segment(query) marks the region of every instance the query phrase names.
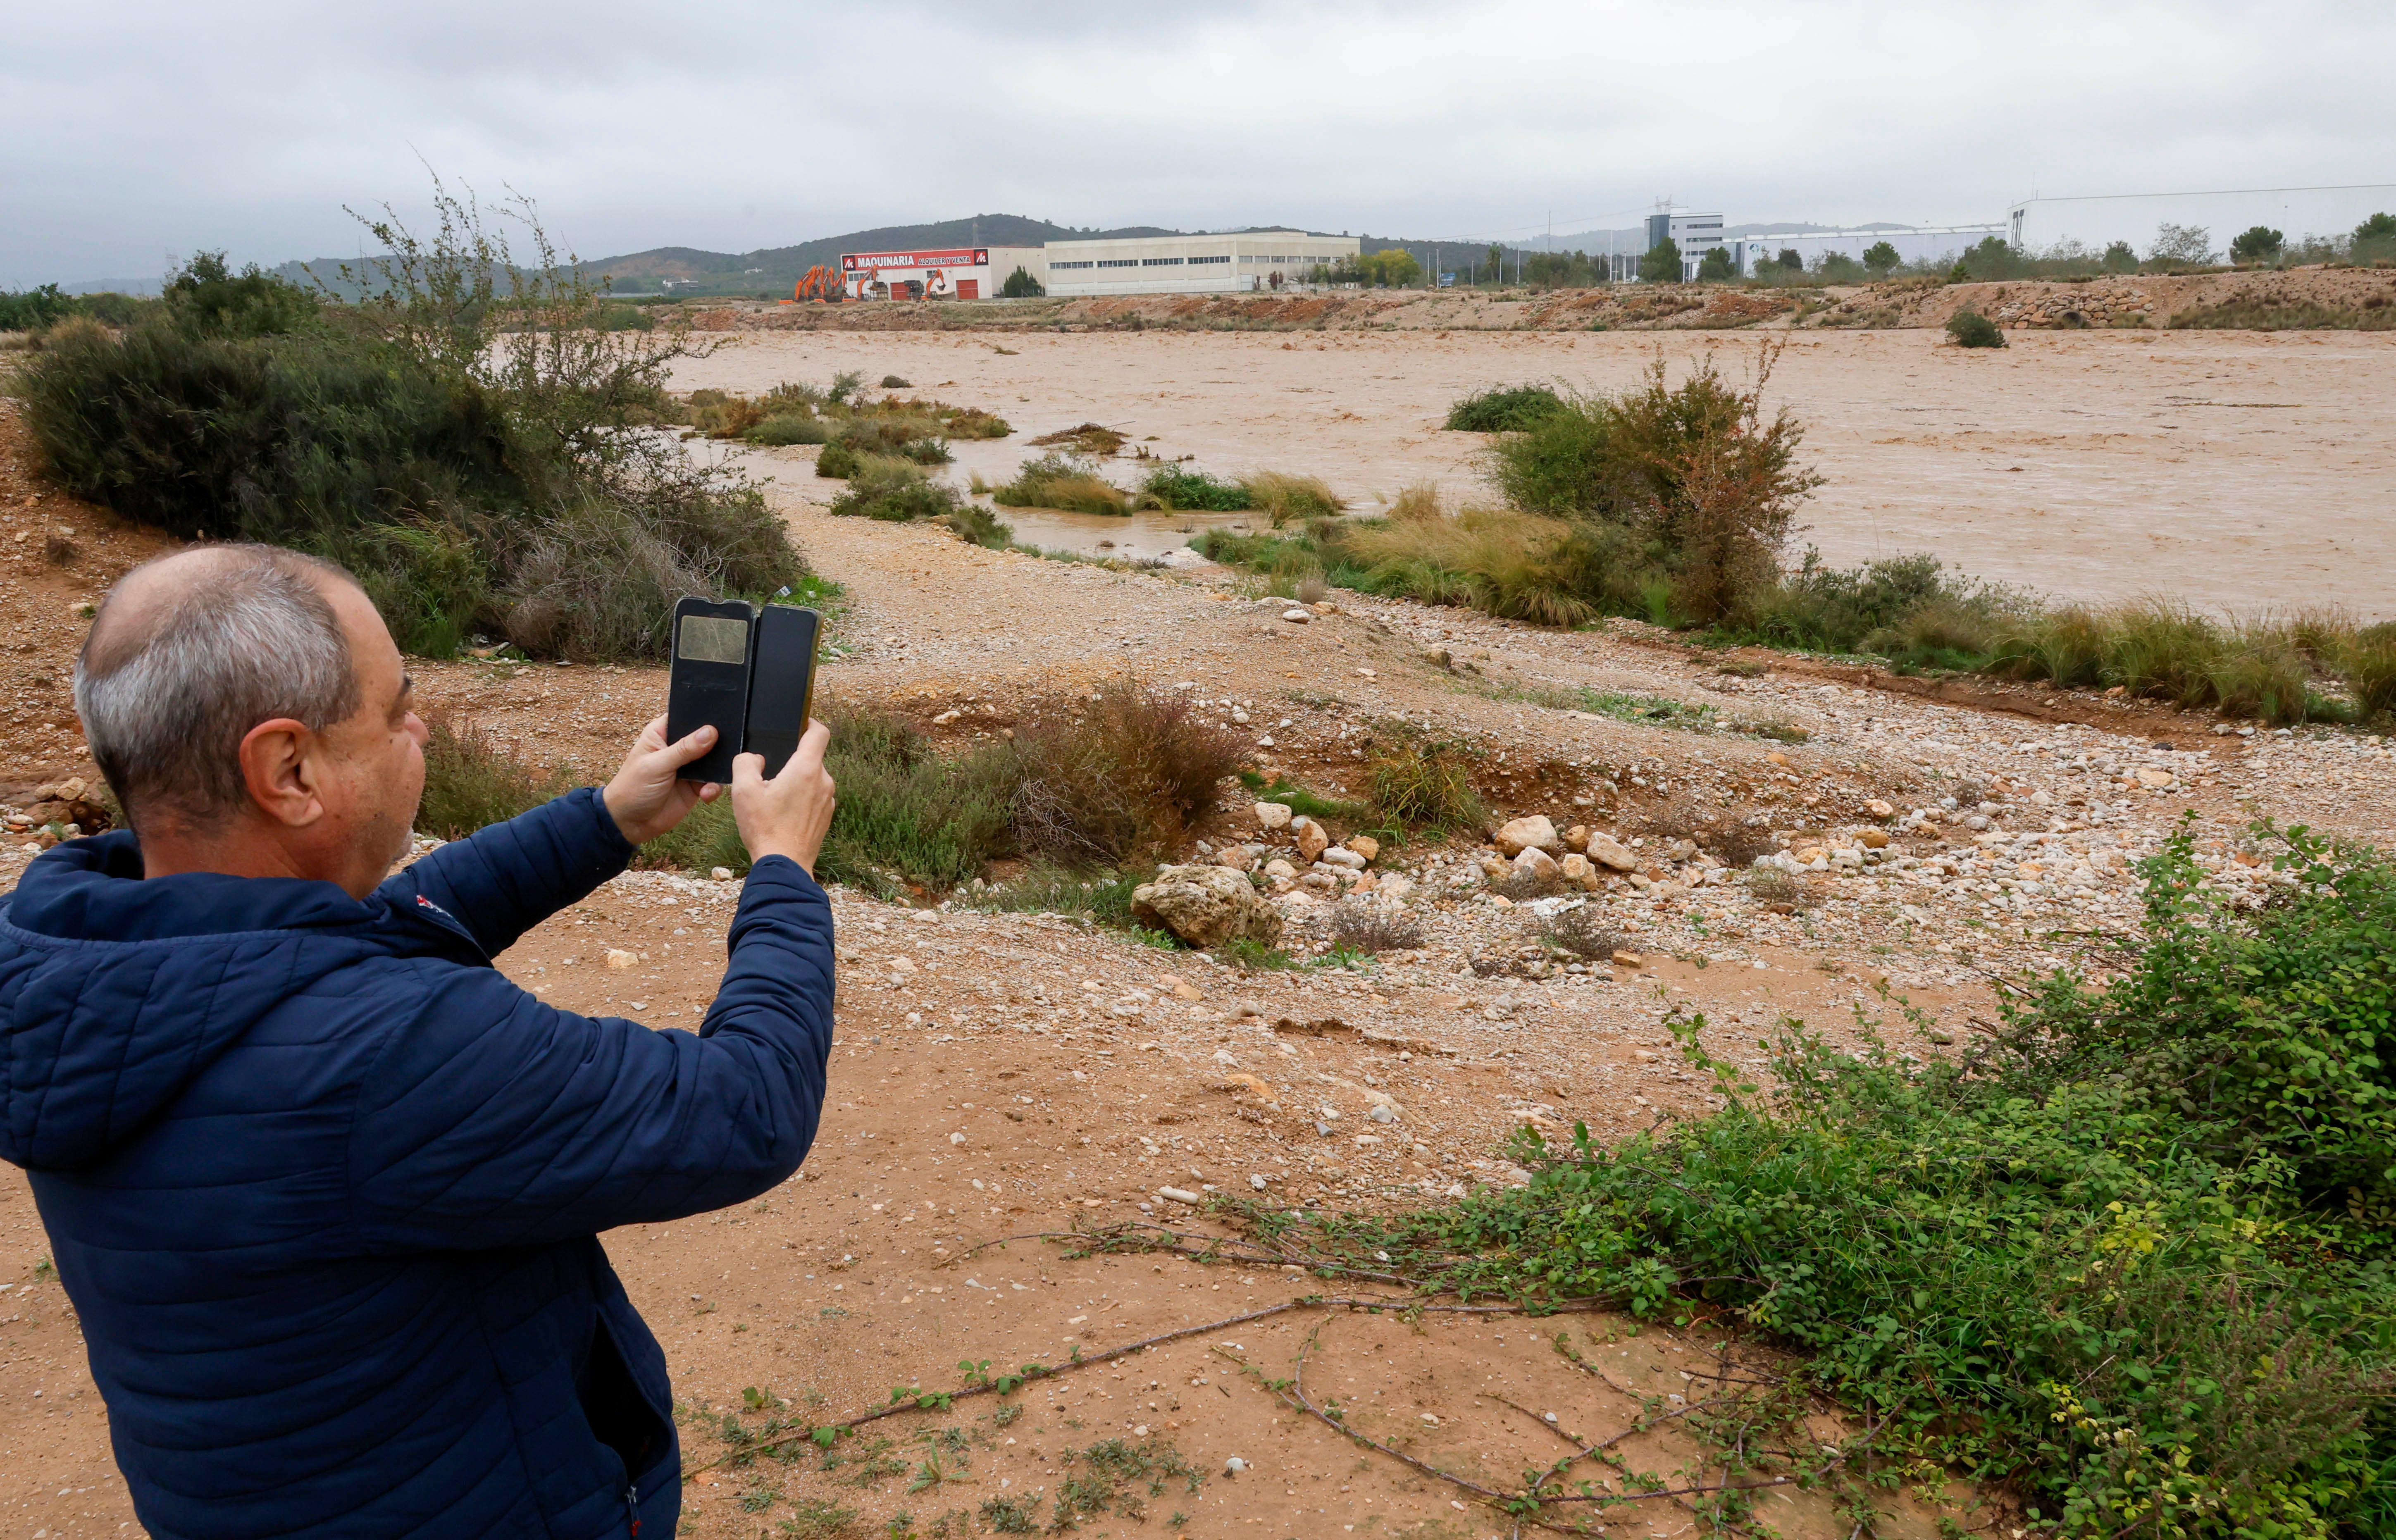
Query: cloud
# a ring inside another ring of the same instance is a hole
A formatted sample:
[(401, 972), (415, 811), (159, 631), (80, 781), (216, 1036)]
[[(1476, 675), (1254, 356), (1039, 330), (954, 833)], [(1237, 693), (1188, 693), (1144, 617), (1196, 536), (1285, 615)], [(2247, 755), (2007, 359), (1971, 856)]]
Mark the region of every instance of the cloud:
[(883, 223), (1008, 210), (1078, 224), (1293, 222), (1331, 229), (1458, 236), (1627, 219), (1659, 194), (1750, 219), (1983, 220), (2026, 193), (2370, 181), (2396, 161), (2378, 61), (2396, 55), (2396, 14), (2384, 6), (1953, 4), (1934, 8), (1719, 1), (1701, 8), (1418, 3), (1326, 4), (1247, 11), (1056, 0), (1041, 6), (828, 7), (478, 4), (171, 7), (147, 0), (106, 14), (56, 6), (18, 20), (0, 73), (7, 219), (0, 221), (0, 285), (156, 273), (175, 256), (215, 246), (264, 263), (358, 248), (342, 205), (422, 207), (425, 163), (488, 192), (509, 185), (539, 198), (552, 229), (588, 257), (674, 243), (739, 251)]

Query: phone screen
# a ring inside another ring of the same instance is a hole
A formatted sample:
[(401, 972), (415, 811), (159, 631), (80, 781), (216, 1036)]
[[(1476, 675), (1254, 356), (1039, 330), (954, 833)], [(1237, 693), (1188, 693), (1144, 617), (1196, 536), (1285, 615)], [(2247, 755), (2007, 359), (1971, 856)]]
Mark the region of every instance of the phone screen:
[(820, 617), (817, 611), (797, 606), (768, 604), (760, 612), (755, 645), (755, 660), (751, 683), (745, 750), (764, 756), (765, 777), (779, 774), (805, 731), (809, 716)]
[(696, 782), (729, 783), (732, 760), (741, 750), (752, 670), (752, 609), (743, 601), (714, 602), (686, 597), (675, 604), (670, 671), (667, 734), (673, 742), (708, 724), (717, 727), (717, 741), (708, 753), (682, 769), (681, 778)]

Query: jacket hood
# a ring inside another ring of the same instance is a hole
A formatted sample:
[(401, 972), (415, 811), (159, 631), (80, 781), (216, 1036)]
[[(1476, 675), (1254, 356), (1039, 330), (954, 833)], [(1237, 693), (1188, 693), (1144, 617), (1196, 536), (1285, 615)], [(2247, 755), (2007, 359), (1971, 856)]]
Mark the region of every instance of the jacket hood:
[(0, 910), (0, 1157), (30, 1169), (70, 1170), (95, 1163), (126, 1142), (261, 1016), (313, 983), (367, 954), (393, 951), (392, 909), (375, 895), (361, 902), (330, 883), (189, 872), (145, 882), (139, 843), (129, 830), (61, 843), (34, 861)]

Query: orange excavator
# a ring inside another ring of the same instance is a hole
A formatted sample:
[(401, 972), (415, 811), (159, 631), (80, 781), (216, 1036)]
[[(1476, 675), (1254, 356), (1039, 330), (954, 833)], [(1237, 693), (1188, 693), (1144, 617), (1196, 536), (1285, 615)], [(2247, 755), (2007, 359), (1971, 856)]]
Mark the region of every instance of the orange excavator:
[(811, 267), (795, 286), (794, 299), (798, 301), (841, 303), (847, 298), (841, 272), (827, 265), (818, 264)]

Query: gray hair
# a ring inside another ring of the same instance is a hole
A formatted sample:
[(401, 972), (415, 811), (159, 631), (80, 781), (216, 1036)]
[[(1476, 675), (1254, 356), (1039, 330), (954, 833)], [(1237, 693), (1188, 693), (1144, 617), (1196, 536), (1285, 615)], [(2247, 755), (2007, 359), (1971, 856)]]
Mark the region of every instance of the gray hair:
[[(104, 599), (75, 664), (73, 697), (94, 760), (133, 823), (153, 806), (200, 825), (220, 824), (248, 802), (238, 752), (243, 738), (259, 723), (288, 717), (319, 733), (357, 710), (359, 690), (348, 640), (321, 587), (326, 578), (355, 585), (341, 568), (286, 550), (253, 545), (220, 545), (165, 558), (126, 574)], [(190, 563), (200, 570), (172, 577), (151, 571), (163, 563)]]

